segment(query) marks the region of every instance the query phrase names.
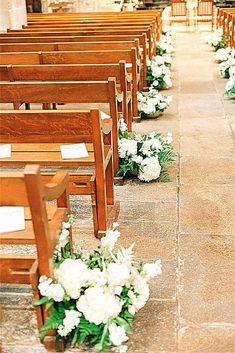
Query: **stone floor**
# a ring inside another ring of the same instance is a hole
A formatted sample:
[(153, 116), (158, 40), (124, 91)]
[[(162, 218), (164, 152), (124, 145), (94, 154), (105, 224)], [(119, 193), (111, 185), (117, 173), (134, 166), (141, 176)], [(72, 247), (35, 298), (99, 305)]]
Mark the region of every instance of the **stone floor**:
[[(134, 332), (128, 341), (129, 353), (235, 353), (235, 304), (233, 298), (235, 288), (234, 284), (235, 236), (235, 101), (223, 99), (223, 91), (226, 80), (219, 77), (217, 64), (213, 62), (213, 53), (203, 41), (201, 34), (191, 33), (177, 33), (176, 38), (176, 50), (173, 69), (174, 87), (166, 93), (173, 95), (173, 103), (167, 112), (157, 120), (147, 120), (135, 125), (135, 131), (144, 133), (152, 131), (173, 132), (175, 149), (178, 153), (176, 164), (170, 169), (174, 181), (166, 184), (154, 183), (145, 184), (129, 180), (124, 186), (116, 187), (116, 197), (121, 203), (119, 222), (122, 235), (119, 244), (126, 246), (135, 241), (135, 252), (137, 257), (146, 260), (162, 259), (163, 267), (163, 275), (151, 283), (151, 298), (144, 309), (139, 312), (134, 323)], [(11, 293), (1, 293), (3, 305), (2, 315), (3, 323), (1, 333), (4, 353), (42, 353), (46, 351), (38, 340), (34, 313), (31, 305), (28, 288), (24, 288), (20, 295), (15, 293), (13, 288)], [(93, 248), (98, 241), (93, 237), (89, 202), (73, 200), (74, 207), (81, 217), (76, 224), (76, 235), (80, 244), (87, 248)], [(69, 353), (85, 352), (79, 349), (72, 349)]]

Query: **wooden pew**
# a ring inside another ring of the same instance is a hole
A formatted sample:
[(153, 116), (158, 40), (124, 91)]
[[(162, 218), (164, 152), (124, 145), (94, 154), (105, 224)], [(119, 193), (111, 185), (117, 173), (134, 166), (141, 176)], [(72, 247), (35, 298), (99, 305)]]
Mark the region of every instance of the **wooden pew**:
[(109, 105), (109, 112), (112, 119), (113, 129), (112, 127), (113, 141), (113, 159), (115, 176), (118, 169), (118, 117), (117, 102), (123, 99), (122, 95), (117, 92), (116, 85), (116, 78), (109, 78), (108, 81), (94, 81), (90, 82), (86, 81), (54, 82), (12, 82), (10, 83), (0, 82), (0, 103), (13, 103), (15, 108), (18, 109), (23, 102), (32, 103), (48, 104), (55, 103), (81, 103), (92, 104), (96, 103)]
[(132, 99), (131, 80), (125, 66), (125, 61), (120, 61), (119, 64), (97, 64), (59, 65), (15, 65), (17, 66), (9, 65), (0, 65), (0, 80), (12, 82), (17, 81), (101, 81), (108, 80), (109, 77), (115, 77), (118, 85), (117, 88), (122, 95), (123, 93), (123, 100), (121, 110), (128, 127), (128, 131), (132, 131)]
[(53, 52), (11, 53), (0, 53), (0, 65), (14, 64), (18, 65), (19, 64), (37, 65), (41, 64), (43, 65), (48, 64), (52, 65), (59, 64), (84, 64), (88, 63), (93, 64), (100, 64), (117, 63), (121, 60), (125, 60), (129, 64), (132, 66), (128, 69), (132, 75), (132, 91), (133, 113), (134, 117), (138, 117), (137, 98), (137, 91), (142, 89), (141, 82), (140, 59), (137, 57), (136, 48), (132, 48), (131, 50), (113, 51), (101, 51), (103, 52), (95, 51), (66, 52), (60, 51)]
[[(10, 45), (14, 43), (17, 44), (38, 43), (36, 44), (42, 43), (46, 44), (47, 43), (53, 43), (55, 47), (54, 48), (55, 51), (58, 50), (57, 44), (61, 43), (66, 44), (64, 43), (69, 43), (96, 42), (106, 42), (104, 41), (113, 42), (119, 42), (134, 41), (139, 38), (139, 44), (142, 51), (143, 49), (143, 56), (148, 55), (150, 59), (156, 54), (156, 46), (147, 44), (147, 37), (145, 33), (144, 33), (140, 35), (111, 35), (81, 36), (55, 36), (45, 37), (39, 36), (41, 37), (3, 37), (2, 38), (0, 34), (0, 42), (4, 49), (4, 45)], [(3, 49), (2, 52), (11, 51), (16, 51), (14, 50), (9, 50), (5, 46), (6, 50)]]
[[(54, 37), (53, 42), (54, 41), (59, 41), (55, 37), (63, 37), (64, 42), (68, 40), (64, 39), (66, 37), (91, 37), (91, 36), (95, 37), (100, 36), (112, 36), (116, 35), (121, 36), (131, 36), (135, 38), (144, 34), (147, 36), (148, 44), (150, 53), (155, 52), (156, 46), (156, 41), (155, 34), (149, 28), (131, 29), (130, 28), (126, 29), (118, 29), (112, 28), (110, 29), (100, 29), (96, 30), (92, 29), (91, 30), (85, 29), (82, 31), (64, 31), (66, 30), (58, 31), (32, 32), (33, 31), (25, 32), (22, 31), (18, 32), (10, 32), (5, 34), (3, 33), (1, 34), (0, 41), (2, 43), (8, 43), (12, 36), (15, 43), (23, 40), (19, 38), (22, 37), (24, 42), (30, 41), (25, 38), (30, 37), (34, 38), (32, 42), (37, 42), (39, 37)], [(94, 41), (87, 38), (85, 41)], [(72, 38), (69, 40), (72, 41)], [(110, 37), (110, 41), (112, 38)], [(39, 40), (42, 41), (46, 40)]]
[[(112, 119), (107, 119), (101, 120), (98, 109), (90, 111), (25, 111), (21, 110), (15, 111), (1, 111), (0, 118), (1, 143), (12, 143), (12, 153), (10, 158), (5, 158), (0, 160), (0, 165), (7, 167), (17, 166), (21, 167), (27, 164), (38, 164), (46, 169), (44, 178), (47, 180), (54, 172), (62, 167), (70, 169), (69, 184), (69, 194), (91, 195), (93, 210), (94, 228), (95, 234), (99, 239), (104, 235), (105, 231), (111, 227), (111, 224), (118, 211), (118, 202), (114, 203), (112, 138), (111, 140)], [(82, 143), (86, 144), (88, 156), (84, 158), (62, 159), (60, 149), (60, 144)]]
[[(36, 254), (0, 254), (0, 283), (31, 284), (32, 288), (33, 300), (40, 300), (40, 294), (38, 288), (39, 279), (42, 274), (52, 278), (54, 277), (53, 264), (53, 260), (55, 248), (58, 243), (58, 238), (62, 229), (62, 222), (67, 220), (67, 217), (70, 211), (67, 189), (68, 173), (64, 171), (60, 171), (48, 184), (43, 184), (38, 165), (27, 165), (22, 173), (16, 172), (0, 173), (0, 206), (24, 206), (31, 211), (26, 213), (31, 215), (25, 219), (26, 228), (30, 225), (27, 235), (35, 241), (36, 247)], [(37, 322), (39, 331), (43, 325), (47, 316), (45, 309), (41, 306), (36, 306), (36, 312)], [(49, 222), (46, 207), (46, 201), (57, 200), (57, 207), (53, 217)], [(48, 346), (54, 342), (54, 338), (47, 336), (45, 339), (45, 345)], [(22, 238), (22, 231), (15, 231), (13, 242), (17, 237)], [(11, 233), (2, 233), (1, 238), (10, 234)], [(70, 229), (71, 245), (72, 243), (72, 233)]]
[(6, 44), (0, 44), (0, 52), (27, 52), (50, 51), (87, 51), (100, 50), (98, 51), (107, 50), (126, 50), (136, 47), (137, 55), (140, 59), (142, 64), (142, 86), (147, 87), (146, 79), (146, 75), (147, 69), (146, 65), (147, 59), (147, 49), (145, 40), (145, 45), (140, 48), (138, 38), (133, 41), (117, 42), (107, 42), (109, 41), (101, 42), (94, 42), (72, 43), (65, 42), (57, 43), (28, 43)]

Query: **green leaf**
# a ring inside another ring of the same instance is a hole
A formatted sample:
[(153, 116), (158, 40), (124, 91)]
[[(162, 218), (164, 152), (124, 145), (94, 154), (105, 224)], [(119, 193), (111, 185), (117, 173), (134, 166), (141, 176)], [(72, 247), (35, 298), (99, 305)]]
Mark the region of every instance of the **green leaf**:
[(47, 297), (42, 297), (41, 299), (34, 301), (33, 305), (34, 304), (36, 306), (37, 306), (50, 302), (50, 299)]

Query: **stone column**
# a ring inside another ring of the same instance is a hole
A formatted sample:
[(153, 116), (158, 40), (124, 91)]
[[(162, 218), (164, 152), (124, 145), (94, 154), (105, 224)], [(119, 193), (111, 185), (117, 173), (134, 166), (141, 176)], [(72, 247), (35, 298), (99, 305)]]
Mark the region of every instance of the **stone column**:
[(9, 29), (21, 29), (23, 25), (26, 25), (27, 23), (26, 0), (1, 0), (0, 5), (0, 31), (2, 32), (6, 32), (8, 28)]

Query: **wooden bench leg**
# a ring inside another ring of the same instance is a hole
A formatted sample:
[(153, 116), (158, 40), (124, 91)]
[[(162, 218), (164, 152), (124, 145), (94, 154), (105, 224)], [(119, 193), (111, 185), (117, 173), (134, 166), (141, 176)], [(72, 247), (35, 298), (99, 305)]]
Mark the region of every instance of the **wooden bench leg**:
[(113, 205), (114, 203), (114, 183), (113, 166), (112, 160), (111, 158), (106, 169), (106, 189), (107, 205)]

